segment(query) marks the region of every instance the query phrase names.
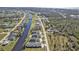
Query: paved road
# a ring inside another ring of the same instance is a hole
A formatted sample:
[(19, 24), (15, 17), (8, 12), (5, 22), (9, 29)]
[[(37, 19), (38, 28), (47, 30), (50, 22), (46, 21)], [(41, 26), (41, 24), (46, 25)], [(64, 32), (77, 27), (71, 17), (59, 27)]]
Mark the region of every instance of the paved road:
[(23, 45), (28, 34), (32, 21), (32, 15), (30, 15), (29, 21), (26, 25), (24, 31), (21, 36), (18, 40), (15, 46), (12, 50), (13, 51), (20, 51), (23, 47)]
[(43, 31), (46, 43), (47, 51), (49, 51), (49, 47), (47, 38), (45, 29), (43, 24), (39, 16), (38, 15), (39, 20), (41, 23), (41, 24)]

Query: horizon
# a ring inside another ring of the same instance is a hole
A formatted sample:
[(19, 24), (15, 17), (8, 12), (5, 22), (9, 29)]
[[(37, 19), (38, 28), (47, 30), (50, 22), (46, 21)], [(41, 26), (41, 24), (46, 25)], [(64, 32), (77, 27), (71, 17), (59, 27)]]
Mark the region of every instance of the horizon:
[(46, 8), (49, 9), (47, 8), (52, 9), (79, 9), (79, 7), (0, 7), (1, 8)]

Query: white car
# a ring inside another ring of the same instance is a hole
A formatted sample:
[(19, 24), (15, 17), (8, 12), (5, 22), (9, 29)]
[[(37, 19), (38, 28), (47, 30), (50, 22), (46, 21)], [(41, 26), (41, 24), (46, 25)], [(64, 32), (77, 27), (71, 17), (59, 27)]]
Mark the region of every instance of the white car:
[(2, 42), (2, 46), (4, 46), (8, 44), (9, 42), (9, 40), (5, 40)]

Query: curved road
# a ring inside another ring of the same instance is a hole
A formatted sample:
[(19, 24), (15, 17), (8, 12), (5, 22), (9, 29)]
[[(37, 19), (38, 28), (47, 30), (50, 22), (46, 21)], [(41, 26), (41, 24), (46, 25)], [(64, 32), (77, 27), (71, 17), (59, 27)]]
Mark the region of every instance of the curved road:
[(18, 40), (15, 46), (12, 50), (13, 51), (20, 51), (23, 47), (23, 45), (28, 34), (32, 21), (32, 15), (30, 15), (29, 21), (26, 25), (24, 31), (21, 36)]

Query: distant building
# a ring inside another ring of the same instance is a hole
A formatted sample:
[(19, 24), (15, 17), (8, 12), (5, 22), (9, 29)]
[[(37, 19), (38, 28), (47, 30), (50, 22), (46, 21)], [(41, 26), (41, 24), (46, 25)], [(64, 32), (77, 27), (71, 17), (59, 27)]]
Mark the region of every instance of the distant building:
[(41, 35), (40, 31), (32, 31), (32, 36), (29, 42), (26, 46), (28, 48), (41, 48), (41, 44), (40, 39), (41, 39)]
[(8, 38), (8, 40), (14, 40), (16, 38), (17, 34), (16, 32), (11, 32)]
[(79, 15), (72, 15), (74, 14), (70, 15), (70, 17), (75, 18), (79, 18)]
[(60, 32), (56, 29), (52, 29), (51, 27), (46, 31), (53, 33), (55, 32), (58, 33)]
[(37, 42), (28, 42), (30, 43), (25, 46), (28, 48), (41, 48), (41, 43)]
[(31, 38), (29, 42), (40, 42), (40, 38)]
[(22, 30), (22, 26), (18, 26), (17, 28), (19, 32), (20, 31)]

